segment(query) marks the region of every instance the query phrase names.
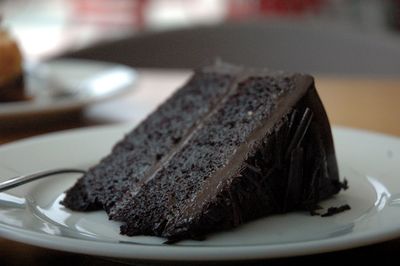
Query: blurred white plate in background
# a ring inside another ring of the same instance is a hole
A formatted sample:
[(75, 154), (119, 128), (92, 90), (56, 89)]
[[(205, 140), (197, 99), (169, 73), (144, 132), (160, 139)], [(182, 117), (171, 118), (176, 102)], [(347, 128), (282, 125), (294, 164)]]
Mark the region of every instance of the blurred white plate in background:
[(130, 67), (118, 64), (90, 60), (72, 59), (59, 59), (35, 64), (27, 65), (26, 69), (25, 82), (26, 90), (31, 99), (26, 101), (5, 103), (0, 103), (0, 119), (5, 118), (12, 118), (30, 115), (57, 113), (63, 113), (79, 109), (96, 102), (101, 101), (117, 96), (134, 88), (137, 78), (137, 72)]

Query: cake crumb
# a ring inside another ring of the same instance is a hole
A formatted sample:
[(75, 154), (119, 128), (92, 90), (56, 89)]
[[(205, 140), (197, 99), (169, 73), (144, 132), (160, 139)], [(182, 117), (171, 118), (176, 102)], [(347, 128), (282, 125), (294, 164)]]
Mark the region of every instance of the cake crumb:
[(347, 204), (345, 204), (338, 207), (330, 207), (326, 212), (326, 213), (319, 215), (322, 217), (328, 217), (351, 209), (351, 207)]

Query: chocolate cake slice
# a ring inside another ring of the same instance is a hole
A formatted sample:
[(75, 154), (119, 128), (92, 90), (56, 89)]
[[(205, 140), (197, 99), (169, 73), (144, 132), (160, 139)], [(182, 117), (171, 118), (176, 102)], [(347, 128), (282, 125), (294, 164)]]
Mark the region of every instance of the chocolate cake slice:
[(339, 192), (341, 188), (329, 122), (315, 88), (313, 78), (307, 75), (248, 69), (219, 64), (197, 72), (189, 82), (115, 146), (112, 153), (95, 166), (68, 191), (62, 204), (74, 210), (106, 209), (110, 219), (122, 222), (121, 233), (128, 235), (151, 235), (164, 237), (172, 241), (189, 238), (197, 238), (211, 232), (232, 228), (247, 221), (275, 213), (282, 213), (295, 210), (313, 210), (318, 202)]

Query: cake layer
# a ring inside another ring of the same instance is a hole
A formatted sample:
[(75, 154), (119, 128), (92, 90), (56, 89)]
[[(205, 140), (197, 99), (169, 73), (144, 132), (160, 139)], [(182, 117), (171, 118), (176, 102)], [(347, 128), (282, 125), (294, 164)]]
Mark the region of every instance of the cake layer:
[(228, 65), (218, 64), (216, 66), (210, 67), (197, 71), (193, 77), (179, 90), (144, 121), (122, 140), (115, 145), (111, 154), (103, 159), (99, 164), (89, 170), (67, 193), (62, 203), (70, 209), (82, 211), (104, 208), (108, 212), (122, 196), (135, 188), (136, 184), (163, 161), (175, 146), (181, 142), (185, 135), (189, 134), (205, 115), (219, 103), (228, 91), (239, 69)]

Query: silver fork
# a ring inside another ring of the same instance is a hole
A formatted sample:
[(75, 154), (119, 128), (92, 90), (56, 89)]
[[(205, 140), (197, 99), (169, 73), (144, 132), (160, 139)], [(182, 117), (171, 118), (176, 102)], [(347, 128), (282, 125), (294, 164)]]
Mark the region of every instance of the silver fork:
[(65, 168), (60, 168), (58, 169), (54, 169), (42, 171), (26, 175), (18, 176), (7, 180), (2, 182), (0, 182), (0, 192), (2, 192), (21, 185), (31, 182), (35, 180), (54, 175), (66, 173), (82, 173), (82, 174), (86, 173), (86, 171), (81, 169)]

